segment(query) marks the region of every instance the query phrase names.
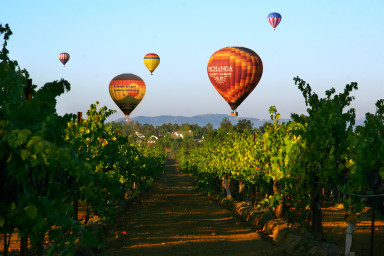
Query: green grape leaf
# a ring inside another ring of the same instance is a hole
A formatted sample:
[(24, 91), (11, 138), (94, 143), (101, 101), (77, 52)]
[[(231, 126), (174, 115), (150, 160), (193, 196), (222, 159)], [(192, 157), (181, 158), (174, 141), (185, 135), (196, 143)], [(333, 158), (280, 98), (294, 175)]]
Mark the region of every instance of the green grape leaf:
[(24, 210), (29, 218), (34, 219), (37, 217), (37, 207), (33, 205), (29, 205), (25, 207)]
[(10, 134), (8, 142), (11, 147), (14, 148), (15, 148), (24, 143), (27, 141), (28, 137), (31, 133), (31, 131), (26, 129), (22, 130), (15, 130)]
[(381, 168), (380, 169), (379, 174), (380, 174), (383, 180), (384, 180), (384, 167), (383, 167)]
[(25, 161), (28, 157), (30, 154), (29, 150), (25, 149), (24, 149), (20, 151), (20, 154), (23, 161)]

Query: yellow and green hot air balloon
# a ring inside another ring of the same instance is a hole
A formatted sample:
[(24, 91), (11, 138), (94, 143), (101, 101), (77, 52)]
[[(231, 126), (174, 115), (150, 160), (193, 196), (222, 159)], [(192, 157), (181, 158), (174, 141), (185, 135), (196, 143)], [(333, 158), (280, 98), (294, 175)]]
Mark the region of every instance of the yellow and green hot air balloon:
[(153, 75), (152, 72), (156, 69), (160, 62), (160, 59), (158, 55), (154, 53), (149, 53), (144, 56), (144, 63), (145, 65), (151, 73), (151, 75)]
[(141, 101), (145, 95), (146, 87), (144, 82), (139, 76), (129, 73), (125, 73), (117, 76), (112, 79), (109, 85), (109, 91), (112, 98), (116, 104), (126, 116), (126, 120), (128, 123), (130, 113), (134, 110)]

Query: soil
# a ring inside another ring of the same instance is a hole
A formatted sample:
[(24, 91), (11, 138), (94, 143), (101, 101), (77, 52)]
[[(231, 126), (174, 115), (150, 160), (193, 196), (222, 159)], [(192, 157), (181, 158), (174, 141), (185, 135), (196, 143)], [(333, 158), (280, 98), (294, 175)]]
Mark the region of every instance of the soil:
[[(346, 236), (347, 224), (344, 219), (345, 210), (342, 204), (338, 205), (339, 206), (324, 208), (322, 209), (323, 217), (323, 230), (328, 242), (333, 243), (344, 249)], [(369, 255), (370, 250), (371, 228), (371, 222), (372, 212), (370, 208), (366, 208), (363, 212), (359, 214), (359, 220), (356, 225), (354, 230), (352, 242), (351, 251), (356, 252), (357, 255), (362, 256)], [(375, 218), (373, 256), (384, 256), (384, 218)]]
[[(178, 255), (240, 255), (244, 256), (257, 255), (284, 255), (279, 248), (268, 241), (246, 223), (240, 220), (233, 214), (194, 189), (192, 177), (178, 172), (176, 160), (169, 159), (165, 173), (160, 177), (159, 181), (150, 193), (143, 198), (142, 202), (129, 207), (124, 215), (120, 217), (116, 226), (110, 228), (107, 232), (107, 241), (106, 248), (100, 252), (100, 255), (165, 255), (169, 256)], [(328, 241), (344, 249), (346, 228), (347, 225), (344, 220), (344, 208), (340, 205), (335, 207), (323, 208), (323, 227), (325, 235)], [(369, 255), (370, 237), (371, 213), (368, 209), (361, 214), (353, 235), (352, 250), (360, 256)], [(375, 219), (374, 256), (384, 256), (384, 219)], [(19, 255), (18, 251), (20, 240), (16, 231), (12, 236), (9, 255)], [(79, 212), (79, 219), (83, 220), (85, 212), (85, 206), (80, 203)], [(3, 255), (3, 236), (0, 234), (0, 255)]]
[(120, 220), (119, 224), (111, 231), (107, 243), (107, 248), (100, 253), (105, 256), (116, 255), (155, 255), (159, 256), (182, 255), (240, 255), (244, 256), (257, 255), (262, 256), (283, 255), (278, 248), (269, 241), (265, 240), (256, 231), (240, 220), (236, 216), (207, 197), (194, 190), (193, 180), (191, 176), (178, 172), (176, 160), (169, 160), (165, 174), (161, 177), (151, 196), (144, 200), (141, 204), (131, 208)]

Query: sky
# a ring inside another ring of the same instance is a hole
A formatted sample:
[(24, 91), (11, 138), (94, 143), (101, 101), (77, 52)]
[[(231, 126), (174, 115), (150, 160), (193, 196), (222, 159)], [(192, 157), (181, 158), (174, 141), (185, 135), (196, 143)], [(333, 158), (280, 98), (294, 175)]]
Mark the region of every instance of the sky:
[[(232, 110), (211, 84), (207, 74), (207, 66), (210, 56), (219, 49), (229, 46), (242, 46), (254, 50), (263, 61), (263, 74), (257, 86), (238, 108), (239, 117), (269, 118), (268, 107), (274, 104), (283, 118), (289, 118), (291, 113), (306, 114), (306, 108), (303, 96), (292, 79), (297, 76), (309, 83), (314, 91), (321, 96), (325, 96), (325, 91), (334, 87), (339, 94), (349, 82), (357, 82), (359, 89), (353, 93), (355, 99), (351, 106), (356, 109), (357, 118), (364, 117), (366, 112), (375, 112), (375, 102), (384, 97), (384, 0), (361, 1), (353, 0), (280, 0), (261, 1), (257, 0), (108, 0), (68, 0), (64, 1), (0, 0), (0, 24), (9, 24), (13, 33), (8, 45), (11, 59), (17, 60), (21, 68), (27, 69), (34, 83), (40, 87), (46, 83), (63, 78), (71, 83), (71, 91), (58, 97), (57, 114), (86, 112), (91, 104), (99, 101), (101, 106), (118, 110), (108, 121), (124, 117), (109, 95), (109, 83), (116, 76), (123, 73), (134, 73), (145, 81), (147, 89), (144, 98), (132, 113), (130, 117), (141, 116), (175, 115), (190, 116), (212, 113), (229, 114)], [(160, 56), (161, 61), (152, 77), (143, 62), (143, 57), (152, 51)], [(266, 17), (272, 12), (279, 12), (283, 19), (274, 32)], [(68, 52), (71, 57), (65, 68), (58, 59), (60, 52)]]

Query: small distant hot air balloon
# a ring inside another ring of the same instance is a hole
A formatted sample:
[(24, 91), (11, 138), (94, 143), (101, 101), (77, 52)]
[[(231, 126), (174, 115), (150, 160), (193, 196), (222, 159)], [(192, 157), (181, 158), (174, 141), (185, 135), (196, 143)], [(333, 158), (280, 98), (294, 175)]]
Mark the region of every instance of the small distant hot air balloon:
[(153, 75), (152, 72), (156, 69), (160, 62), (160, 59), (158, 55), (154, 53), (149, 53), (144, 56), (144, 63), (145, 65), (151, 73), (151, 75)]
[(116, 104), (121, 110), (125, 114), (127, 123), (129, 120), (129, 116), (130, 114), (142, 100), (145, 94), (146, 88), (144, 81), (138, 76), (130, 73), (125, 73), (117, 76), (112, 79), (109, 85), (109, 91), (112, 98)]
[(277, 26), (278, 26), (281, 21), (282, 17), (279, 13), (273, 12), (274, 13), (270, 13), (267, 18), (268, 20), (268, 21), (274, 29), (274, 31)]
[(59, 59), (62, 63), (64, 65), (65, 67), (65, 65), (68, 61), (70, 59), (70, 55), (68, 53), (64, 52), (59, 54)]
[(263, 70), (263, 65), (261, 59), (253, 50), (243, 47), (226, 47), (215, 52), (210, 58), (208, 62), (207, 69), (208, 75), (211, 82), (220, 95), (227, 101), (232, 110), (231, 116), (237, 116), (236, 109), (253, 90), (257, 85), (261, 78)]

